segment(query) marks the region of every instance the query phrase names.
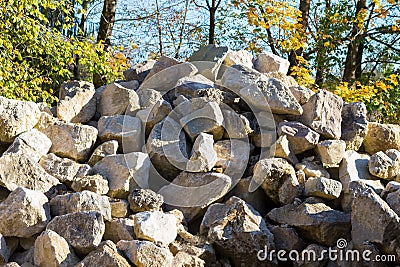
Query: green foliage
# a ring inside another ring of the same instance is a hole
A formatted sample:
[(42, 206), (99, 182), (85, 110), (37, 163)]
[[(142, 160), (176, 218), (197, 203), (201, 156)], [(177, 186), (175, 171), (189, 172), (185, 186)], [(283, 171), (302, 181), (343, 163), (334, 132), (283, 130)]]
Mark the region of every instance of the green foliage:
[[(72, 72), (74, 66), (78, 65), (87, 72), (89, 81), (94, 73), (103, 75), (114, 80), (120, 73), (120, 69), (113, 66), (113, 55), (111, 51), (104, 52), (103, 44), (95, 44), (91, 39), (66, 38), (55, 28), (66, 29), (71, 26), (72, 14), (69, 1), (49, 0), (0, 0), (0, 95), (10, 98), (42, 102), (50, 104), (57, 100), (58, 90), (61, 83), (67, 80), (73, 79)], [(45, 14), (59, 9), (63, 14), (63, 24), (58, 21), (53, 28), (49, 26), (49, 21)]]

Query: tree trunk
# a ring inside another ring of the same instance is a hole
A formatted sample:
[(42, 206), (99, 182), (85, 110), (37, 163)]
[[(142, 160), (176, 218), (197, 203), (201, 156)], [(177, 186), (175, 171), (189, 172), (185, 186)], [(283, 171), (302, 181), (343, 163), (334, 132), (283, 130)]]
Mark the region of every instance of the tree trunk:
[(183, 36), (186, 23), (187, 16), (189, 4), (190, 0), (185, 0), (185, 7), (184, 11), (183, 20), (180, 30), (179, 35), (179, 42), (177, 48), (175, 52), (175, 58), (177, 59), (179, 56), (180, 50), (183, 44)]
[[(304, 33), (304, 35), (307, 31), (309, 21), (310, 1), (311, 0), (300, 0), (299, 11), (300, 9), (302, 16), (301, 14), (302, 22), (301, 20), (302, 29)], [(292, 51), (289, 56), (290, 68), (298, 65), (297, 58), (295, 57), (300, 56), (303, 54), (303, 49), (298, 49), (300, 50)]]
[[(315, 81), (316, 85), (320, 87), (322, 86), (324, 82), (325, 70), (324, 64), (322, 64), (322, 62), (325, 57), (326, 52), (321, 49), (320, 48), (317, 52), (316, 59), (316, 76)], [(325, 5), (325, 9), (324, 13), (325, 19), (331, 7), (331, 2), (330, 0), (326, 0)]]
[[(348, 46), (347, 54), (346, 56), (345, 67), (342, 80), (346, 82), (352, 81), (356, 79), (356, 75), (357, 69), (361, 70), (361, 64), (363, 48), (362, 43), (362, 36), (360, 33), (361, 30), (359, 24), (356, 22), (354, 22), (353, 27), (350, 38), (350, 42)], [(358, 18), (363, 10), (367, 8), (366, 5), (366, 0), (358, 0), (356, 8), (355, 18)], [(363, 18), (363, 22), (366, 20)], [(361, 75), (361, 73), (358, 74)]]
[(156, 20), (158, 33), (159, 45), (159, 55), (162, 56), (163, 56), (163, 44), (162, 35), (161, 18), (160, 13), (158, 0), (156, 0)]
[[(215, 15), (216, 11), (215, 7), (211, 7), (209, 10), (209, 44), (214, 44), (215, 42)], [(214, 1), (213, 2), (214, 4)]]
[[(112, 30), (114, 25), (116, 9), (117, 4), (117, 0), (104, 0), (104, 4), (101, 17), (99, 31), (98, 30), (97, 42), (104, 41), (104, 49), (107, 50), (111, 45)], [(102, 76), (96, 73), (93, 77), (93, 82), (96, 88), (101, 86), (105, 84), (106, 82)]]

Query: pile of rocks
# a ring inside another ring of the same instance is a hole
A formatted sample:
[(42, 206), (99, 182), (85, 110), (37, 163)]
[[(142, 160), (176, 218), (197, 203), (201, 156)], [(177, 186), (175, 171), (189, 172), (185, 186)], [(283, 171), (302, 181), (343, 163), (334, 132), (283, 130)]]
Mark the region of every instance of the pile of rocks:
[[(117, 82), (95, 89), (92, 84), (80, 81), (65, 82), (61, 87), (58, 106), (50, 109), (43, 105), (0, 97), (0, 140), (1, 144), (0, 171), (0, 264), (11, 266), (289, 266), (279, 255), (261, 257), (274, 250), (320, 253), (330, 247), (345, 250), (371, 251), (369, 255), (392, 254), (400, 261), (400, 126), (367, 122), (366, 106), (361, 103), (344, 103), (341, 98), (325, 90), (314, 92), (297, 84), (293, 78), (286, 76), (289, 64), (286, 60), (267, 53), (253, 58), (247, 51), (230, 51), (224, 47), (207, 46), (201, 49), (185, 62), (166, 57), (138, 64), (124, 73), (125, 81)], [(292, 261), (293, 266), (374, 266), (369, 262), (348, 263), (323, 255), (316, 261), (301, 259)]]

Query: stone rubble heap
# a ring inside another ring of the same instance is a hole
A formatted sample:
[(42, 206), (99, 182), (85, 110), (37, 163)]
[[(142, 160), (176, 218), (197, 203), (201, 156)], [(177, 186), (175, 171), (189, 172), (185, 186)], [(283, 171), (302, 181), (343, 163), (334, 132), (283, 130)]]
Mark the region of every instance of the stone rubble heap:
[[(287, 266), (274, 256), (263, 260), (257, 258), (263, 250), (321, 251), (330, 247), (335, 248), (339, 239), (347, 240), (347, 249), (370, 250), (374, 254), (393, 254), (400, 261), (400, 126), (368, 122), (366, 107), (361, 103), (346, 103), (339, 97), (325, 90), (314, 92), (298, 85), (292, 77), (286, 76), (289, 66), (286, 60), (267, 53), (254, 58), (246, 51), (231, 51), (224, 47), (207, 46), (194, 53), (185, 63), (166, 57), (138, 64), (124, 73), (126, 79), (96, 89), (89, 82), (73, 81), (61, 84), (58, 106), (50, 109), (43, 105), (0, 97), (0, 265), (5, 266), (119, 266), (159, 267), (178, 266)], [(385, 266), (361, 262), (352, 264), (329, 260), (325, 254), (324, 260), (314, 262), (298, 260), (292, 266)], [(155, 170), (170, 182), (154, 187), (152, 179)], [(198, 188), (211, 183), (213, 187), (205, 193)], [(194, 188), (191, 194), (181, 193), (180, 188)], [(172, 200), (189, 204), (181, 206)], [(247, 148), (239, 144), (247, 140)]]

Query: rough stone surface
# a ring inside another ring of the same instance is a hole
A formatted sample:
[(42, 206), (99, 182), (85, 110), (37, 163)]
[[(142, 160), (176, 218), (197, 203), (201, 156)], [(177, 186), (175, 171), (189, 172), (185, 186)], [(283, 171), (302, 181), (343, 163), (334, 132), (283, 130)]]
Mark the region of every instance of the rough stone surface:
[(138, 212), (149, 211), (155, 211), (160, 210), (164, 200), (162, 195), (158, 194), (153, 191), (149, 189), (136, 189), (132, 191), (132, 192), (129, 196), (128, 200), (130, 205), (131, 210), (136, 213)]
[(107, 141), (97, 147), (93, 152), (88, 162), (88, 165), (93, 166), (99, 161), (104, 158), (104, 157), (109, 155), (113, 155), (117, 153), (118, 145), (118, 141), (116, 140), (109, 140), (111, 141)]
[(101, 243), (96, 249), (88, 254), (82, 261), (78, 263), (75, 267), (95, 267), (99, 266), (116, 267), (129, 267), (131, 266), (125, 258), (121, 254), (118, 250), (115, 244), (111, 241), (108, 240)]
[(294, 85), (292, 86), (288, 85), (292, 93), (301, 106), (302, 105), (306, 104), (314, 93), (312, 90), (302, 86), (298, 86)]
[(117, 243), (117, 246), (131, 262), (135, 264), (135, 266), (142, 267), (152, 266), (155, 267), (173, 267), (173, 254), (166, 248), (160, 247), (151, 242), (147, 241), (137, 241), (139, 240), (128, 241), (122, 240)]
[(40, 130), (52, 141), (52, 146), (50, 152), (55, 154), (60, 157), (66, 157), (76, 161), (82, 162), (87, 160), (89, 158), (91, 150), (97, 138), (98, 132), (96, 128), (86, 125), (77, 124), (69, 123), (64, 123), (60, 121), (55, 121), (54, 123), (49, 125), (45, 128)]
[(125, 115), (117, 115), (115, 116), (105, 116), (100, 118), (98, 126), (100, 140), (104, 142), (112, 140), (117, 140), (120, 148), (124, 153), (137, 152), (141, 151), (144, 143), (144, 137), (142, 134), (142, 125), (140, 119), (133, 117)]
[(60, 195), (53, 198), (50, 202), (51, 212), (52, 216), (57, 216), (64, 215), (75, 212), (88, 211), (97, 211), (101, 213), (105, 220), (111, 220), (111, 209), (109, 199), (105, 196), (101, 196), (89, 191), (84, 191), (82, 192), (72, 193), (64, 195)]
[(363, 143), (366, 152), (372, 155), (373, 154), (380, 151), (385, 151), (389, 149), (395, 149), (400, 150), (400, 126), (392, 124), (382, 124), (374, 122), (368, 122), (368, 131)]
[(110, 221), (105, 222), (105, 232), (103, 238), (107, 240), (110, 240), (116, 243), (121, 240), (126, 240), (130, 241), (135, 239), (134, 228), (134, 223), (133, 219), (123, 218), (117, 218), (119, 219), (114, 219)]
[(191, 154), (186, 166), (186, 170), (190, 172), (204, 172), (211, 171), (215, 164), (217, 160), (217, 154), (213, 147), (214, 141), (212, 135), (203, 133), (200, 133), (197, 137), (194, 143)]
[(146, 150), (156, 170), (165, 178), (171, 181), (183, 170), (185, 169), (188, 155), (186, 144), (186, 138), (183, 132), (178, 133), (178, 135), (170, 134), (181, 128), (178, 123), (171, 119), (167, 119), (155, 125), (148, 138), (146, 146)]
[(47, 198), (42, 192), (30, 190), (22, 187), (18, 187), (2, 202), (0, 204), (0, 233), (5, 236), (30, 237), (42, 231), (46, 226), (50, 220), (50, 209)]
[(321, 202), (307, 202), (307, 201), (300, 204), (291, 204), (271, 210), (267, 215), (269, 219), (275, 222), (295, 227), (305, 238), (310, 239), (322, 244), (330, 246), (335, 245), (339, 238), (349, 238), (351, 228), (350, 219), (350, 215), (340, 211), (334, 210), (328, 206)]
[(265, 192), (275, 203), (280, 204), (288, 204), (293, 202), (295, 198), (301, 194), (301, 189), (298, 181), (296, 176), (294, 168), (285, 160), (280, 158), (271, 158), (269, 159), (263, 159), (258, 162), (254, 167), (254, 173), (253, 178), (256, 183), (261, 185)]
[(222, 111), (224, 119), (224, 126), (225, 130), (224, 137), (227, 138), (235, 138), (239, 139), (243, 138), (247, 138), (249, 134), (253, 133), (253, 129), (251, 128), (249, 120), (244, 116), (240, 114), (238, 114), (232, 110), (222, 109)]
[(41, 113), (38, 107), (35, 103), (31, 102), (27, 102), (16, 100), (8, 99), (4, 97), (0, 97), (0, 142), (8, 143), (12, 143), (15, 137), (24, 132), (32, 129), (38, 122), (40, 118)]
[(57, 179), (50, 175), (36, 162), (34, 160), (23, 155), (16, 155), (11, 154), (0, 157), (0, 186), (4, 187), (11, 191), (15, 190), (16, 188), (20, 186), (28, 189), (40, 191), (44, 193), (50, 190), (51, 188), (59, 183), (58, 179)]
[(309, 101), (305, 104), (302, 107), (304, 111), (302, 116), (298, 119), (303, 123), (311, 128), (325, 138), (340, 139), (341, 135), (341, 127), (342, 119), (341, 115), (343, 103), (343, 100), (338, 96), (332, 93), (325, 90), (320, 90), (319, 92), (310, 97)]
[(117, 83), (113, 83), (107, 85), (101, 93), (97, 109), (101, 116), (121, 115), (127, 112), (135, 113), (134, 112), (140, 109), (139, 97), (134, 90), (128, 89)]
[[(170, 90), (175, 86), (178, 80), (184, 77), (191, 76), (195, 75), (199, 70), (192, 64), (188, 62), (184, 62), (186, 63), (181, 63), (171, 66), (160, 71), (152, 75), (152, 70), (145, 80), (138, 89), (153, 89), (157, 90), (161, 92)], [(157, 62), (153, 69), (155, 68), (158, 62)], [(159, 62), (162, 59), (160, 58)]]
[(267, 111), (271, 110), (273, 113), (280, 114), (289, 114), (298, 115), (302, 114), (303, 109), (297, 101), (287, 86), (278, 80), (274, 78), (269, 79), (264, 75), (256, 71), (240, 65), (234, 65), (227, 69), (221, 79), (221, 85), (232, 90), (239, 95), (254, 109), (261, 111)]
[(303, 161), (302, 162), (295, 165), (297, 171), (298, 170), (303, 171), (307, 178), (314, 177), (321, 177), (330, 178), (330, 175), (328, 171), (324, 168), (319, 163), (314, 161), (310, 161), (307, 159), (303, 159)]
[(17, 155), (24, 155), (28, 157), (37, 162), (39, 161), (41, 157), (47, 154), (50, 149), (52, 144), (50, 139), (46, 135), (35, 129), (31, 130), (23, 133), (16, 137), (14, 141), (10, 147), (2, 155), (12, 154)]
[(128, 216), (129, 212), (129, 203), (127, 200), (123, 199), (109, 199), (111, 210), (111, 216), (114, 218), (123, 218)]
[(102, 215), (96, 211), (87, 211), (83, 212), (77, 212), (59, 216), (53, 218), (47, 226), (47, 229), (55, 232), (64, 238), (73, 248), (76, 253), (80, 255), (86, 255), (97, 247), (101, 241), (105, 230), (105, 226)]
[(320, 197), (324, 199), (329, 199), (327, 200), (339, 198), (338, 197), (340, 196), (342, 190), (342, 186), (341, 182), (335, 180), (322, 177), (318, 177), (320, 178), (311, 178), (306, 181), (305, 186), (305, 193), (307, 196), (311, 196)]
[(281, 135), (277, 140), (274, 145), (275, 150), (274, 153), (274, 157), (281, 158), (285, 159), (292, 164), (297, 164), (298, 162), (298, 160), (296, 156), (292, 150), (291, 151), (290, 145), (288, 139), (286, 135)]
[(342, 162), (339, 168), (339, 177), (342, 184), (344, 192), (349, 192), (349, 186), (352, 181), (361, 181), (378, 192), (379, 193), (385, 188), (380, 181), (376, 178), (375, 178), (369, 173), (368, 166), (369, 161), (370, 157), (365, 154), (360, 154), (354, 151), (348, 150), (345, 154)]
[(258, 54), (256, 58), (254, 60), (254, 68), (262, 73), (265, 73), (278, 71), (286, 75), (289, 69), (290, 64), (288, 60), (285, 59), (271, 53), (261, 53), (263, 54)]
[[(145, 80), (147, 80), (151, 78), (154, 75), (159, 72), (181, 63), (177, 59), (165, 56), (161, 56), (153, 65), (148, 75), (147, 75)], [(153, 87), (148, 87), (151, 88)], [(144, 88), (139, 88), (142, 89)]]
[(293, 250), (302, 251), (306, 246), (306, 245), (305, 241), (301, 239), (295, 229), (286, 225), (280, 225), (276, 226), (272, 225), (267, 225), (274, 236), (274, 241), (276, 245), (276, 249), (279, 250), (284, 250), (289, 251)]
[(94, 85), (88, 82), (82, 81), (72, 81), (68, 82), (65, 82), (61, 85), (59, 93), (59, 100), (57, 104), (57, 117), (64, 121), (78, 123), (83, 123), (87, 122), (95, 115), (96, 111), (96, 105), (95, 90)]
[(108, 181), (109, 190), (107, 196), (119, 198), (127, 198), (130, 192), (140, 184), (142, 186), (148, 184), (150, 161), (147, 154), (140, 152), (134, 152), (127, 154), (108, 155), (93, 167), (94, 171), (104, 176)]
[(210, 173), (195, 173), (183, 172), (174, 179), (172, 183), (163, 187), (157, 192), (164, 197), (165, 203), (168, 203), (170, 208), (176, 208), (182, 211), (186, 220), (191, 221), (203, 213), (206, 207), (221, 198), (229, 191), (232, 184), (232, 179), (228, 176), (223, 174), (208, 172)]
[(253, 68), (253, 61), (252, 63), (253, 58), (252, 54), (246, 50), (240, 50), (238, 51), (228, 51), (228, 52), (224, 61), (224, 65), (228, 66), (228, 67), (236, 64), (240, 64), (244, 66), (249, 68)]
[(317, 152), (320, 158), (323, 165), (327, 167), (336, 167), (340, 163), (343, 158), (346, 149), (346, 145), (345, 141), (341, 140), (326, 140), (318, 143), (317, 148)]
[(175, 216), (171, 214), (166, 214), (160, 211), (146, 211), (144, 212), (137, 213), (133, 216), (134, 224), (134, 228), (135, 234), (138, 239), (142, 239), (147, 240), (158, 243), (159, 242), (167, 245), (174, 241), (177, 235), (177, 220)]
[(77, 179), (87, 175), (90, 170), (90, 166), (86, 164), (79, 164), (74, 161), (67, 158), (61, 158), (52, 153), (42, 157), (39, 163), (45, 171), (49, 174), (53, 176), (63, 183), (70, 184)]
[(311, 149), (315, 147), (319, 140), (320, 135), (316, 132), (301, 123), (297, 122), (283, 122), (278, 125), (278, 136), (286, 136), (289, 143), (289, 146), (295, 155), (306, 151)]
[(199, 73), (211, 80), (214, 81), (216, 80), (220, 68), (226, 57), (227, 53), (229, 49), (226, 47), (219, 47), (213, 44), (209, 44), (200, 48), (198, 51), (194, 52), (188, 60), (194, 64), (198, 69)]
[(137, 64), (131, 68), (124, 71), (123, 74), (126, 81), (138, 80), (139, 82), (143, 82), (146, 77), (150, 72), (156, 62), (155, 60), (147, 60), (149, 61), (142, 62)]
[(230, 259), (234, 266), (261, 266), (257, 258), (257, 252), (265, 247), (269, 250), (274, 249), (275, 245), (273, 235), (267, 227), (263, 218), (249, 205), (238, 197), (233, 197), (223, 204), (214, 204), (209, 207), (202, 221), (200, 228), (200, 233), (207, 235), (208, 239), (213, 243), (216, 250), (222, 255)]
[(346, 142), (346, 150), (351, 150), (358, 151), (362, 144), (366, 135), (368, 130), (367, 109), (364, 103), (358, 102), (353, 103), (344, 103), (342, 111), (342, 130), (341, 139)]
[(102, 176), (98, 174), (94, 174), (96, 175), (84, 176), (76, 179), (72, 182), (71, 187), (74, 191), (79, 192), (86, 190), (93, 192), (100, 195), (104, 195), (108, 193), (109, 189), (108, 185), (108, 181)]
[(380, 178), (388, 180), (394, 180), (400, 173), (400, 152), (395, 149), (390, 149), (384, 152), (381, 151), (376, 153), (371, 156), (368, 164), (369, 172), (373, 175)]
[(53, 266), (66, 267), (74, 266), (75, 264), (79, 262), (79, 258), (75, 254), (73, 250), (68, 244), (66, 240), (55, 232), (51, 230), (46, 230), (37, 238), (35, 242), (34, 257), (34, 263), (38, 266), (49, 267)]

